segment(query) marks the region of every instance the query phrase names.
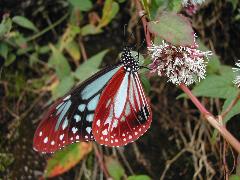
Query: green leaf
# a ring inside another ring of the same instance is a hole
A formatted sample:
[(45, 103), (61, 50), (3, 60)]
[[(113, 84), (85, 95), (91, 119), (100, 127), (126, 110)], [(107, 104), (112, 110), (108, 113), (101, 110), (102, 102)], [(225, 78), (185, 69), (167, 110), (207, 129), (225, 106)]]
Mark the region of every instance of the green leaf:
[(105, 26), (109, 23), (111, 22), (111, 21), (115, 16), (118, 12), (119, 11), (119, 7), (118, 3), (117, 3), (112, 0), (106, 0), (103, 8), (103, 14), (98, 26), (100, 28)]
[[(228, 121), (234, 116), (238, 114), (240, 114), (240, 101), (238, 101), (234, 107), (230, 110), (223, 120), (225, 124), (226, 122), (227, 124), (227, 120)], [(232, 94), (226, 99), (222, 108), (222, 112), (224, 112), (234, 99), (236, 98), (237, 94), (238, 91), (236, 90), (237, 91), (233, 94)]]
[(227, 75), (220, 76), (216, 75), (208, 75), (205, 80), (201, 81), (193, 90), (194, 95), (199, 96), (209, 97), (216, 98), (222, 98), (226, 99), (233, 94), (235, 94), (237, 90), (237, 88), (233, 86), (233, 85), (232, 81), (229, 81), (228, 77), (226, 77)]
[(29, 60), (30, 62), (30, 66), (31, 66), (37, 62), (38, 62), (39, 58), (38, 57), (38, 53), (37, 52), (33, 52), (30, 56)]
[(70, 4), (75, 8), (80, 10), (81, 11), (88, 11), (92, 8), (92, 4), (91, 0), (69, 0)]
[(4, 172), (8, 167), (10, 165), (14, 162), (14, 158), (13, 154), (7, 153), (0, 153), (0, 172)]
[(240, 176), (236, 175), (231, 175), (229, 178), (229, 180), (240, 180)]
[(61, 174), (67, 171), (73, 167), (79, 162), (83, 159), (83, 157), (90, 153), (92, 150), (92, 144), (90, 143), (80, 142), (82, 143), (78, 143), (72, 144), (59, 151), (56, 152), (47, 162), (47, 167), (46, 167), (44, 176), (47, 177), (53, 177)]
[(73, 25), (69, 25), (62, 36), (60, 42), (60, 48), (59, 48), (61, 52), (67, 45), (68, 47), (68, 43), (72, 43), (70, 42), (74, 41), (74, 39), (80, 32), (80, 28), (77, 26)]
[(124, 175), (125, 174), (124, 169), (116, 158), (112, 157), (108, 157), (106, 156), (105, 158), (106, 166), (111, 177), (115, 180), (121, 180)]
[(219, 59), (218, 56), (214, 55), (212, 55), (209, 59), (209, 61), (207, 65), (207, 72), (208, 76), (210, 74), (215, 74), (219, 73), (221, 68), (221, 64)]
[(40, 54), (45, 54), (49, 52), (50, 50), (50, 49), (48, 45), (43, 46), (39, 47), (38, 52)]
[(53, 97), (52, 95), (53, 100), (54, 100), (65, 95), (74, 85), (75, 81), (74, 83), (74, 77), (72, 75), (68, 75), (70, 76), (67, 76), (60, 80), (59, 84), (53, 89), (52, 93)]
[(68, 43), (65, 48), (68, 53), (72, 58), (74, 61), (79, 61), (80, 59), (80, 50), (78, 44), (74, 41), (72, 41)]
[(7, 16), (3, 16), (3, 18), (0, 24), (0, 39), (4, 37), (5, 35), (9, 33), (12, 27), (12, 20)]
[(182, 1), (178, 0), (170, 0), (169, 3), (169, 9), (174, 12), (179, 12), (181, 10), (182, 6)]
[(36, 32), (38, 31), (37, 27), (28, 19), (26, 17), (20, 16), (16, 16), (12, 18), (12, 21), (18, 25), (25, 28), (32, 30)]
[(92, 75), (97, 71), (98, 71), (98, 69), (103, 59), (103, 58), (108, 51), (109, 50), (105, 50), (93, 56), (86, 61), (78, 67), (74, 73), (75, 76), (82, 81), (83, 81)]
[(103, 32), (103, 30), (102, 29), (91, 24), (88, 24), (84, 26), (81, 28), (81, 35), (84, 36), (98, 34)]
[(9, 48), (7, 44), (3, 42), (1, 42), (0, 45), (0, 56), (1, 56), (5, 59), (7, 59), (8, 54), (9, 50)]
[(54, 46), (50, 44), (50, 47), (52, 51), (52, 54), (48, 63), (50, 67), (54, 68), (56, 71), (57, 76), (61, 79), (62, 79), (70, 74), (71, 70), (67, 60), (59, 50), (54, 47)]
[(155, 34), (170, 43), (176, 46), (190, 46), (194, 45), (194, 32), (189, 21), (188, 22), (187, 18), (181, 15), (173, 13), (165, 13), (158, 17), (157, 21), (151, 21), (148, 23), (150, 32), (154, 33)]
[(237, 7), (239, 1), (237, 0), (229, 0), (227, 1), (231, 2), (232, 6), (233, 6), (233, 10), (235, 10)]
[[(143, 6), (143, 7), (145, 11), (146, 13), (147, 11), (147, 15), (151, 15), (150, 12), (149, 5), (147, 0), (143, 0), (141, 1)], [(151, 17), (150, 18), (151, 20)]]
[(12, 64), (16, 59), (16, 55), (12, 53), (8, 55), (6, 60), (5, 61), (4, 66), (6, 66), (6, 67)]
[(146, 93), (149, 94), (151, 86), (149, 80), (144, 74), (140, 74), (140, 78), (143, 85), (143, 87)]
[(133, 175), (135, 176), (130, 176), (126, 179), (129, 180), (151, 180), (151, 178), (149, 176), (145, 175)]

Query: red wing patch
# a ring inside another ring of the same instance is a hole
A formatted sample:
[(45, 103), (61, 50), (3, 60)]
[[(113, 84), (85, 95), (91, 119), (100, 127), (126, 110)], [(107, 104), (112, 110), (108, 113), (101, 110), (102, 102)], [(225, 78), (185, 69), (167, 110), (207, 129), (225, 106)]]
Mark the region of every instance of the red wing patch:
[(147, 101), (140, 81), (137, 73), (133, 73), (125, 72), (122, 68), (122, 70), (115, 74), (111, 81), (108, 84), (101, 95), (99, 103), (96, 109), (93, 124), (93, 134), (95, 139), (98, 143), (103, 144), (109, 146), (122, 146), (134, 141), (144, 134), (150, 126), (152, 119), (152, 113), (149, 106)]
[(36, 151), (45, 152), (53, 152), (69, 144), (80, 141), (93, 141), (94, 139), (92, 132), (92, 124), (96, 107), (97, 107), (101, 94), (107, 84), (114, 75), (114, 74), (118, 72), (121, 66), (115, 66), (113, 67), (109, 67), (100, 71), (96, 74), (84, 82), (74, 89), (67, 95), (59, 100), (51, 106), (49, 110), (42, 120), (35, 133), (33, 142), (33, 146)]
[(33, 142), (34, 144), (34, 149), (38, 151), (49, 153), (53, 152), (69, 144), (80, 141), (89, 141), (94, 140), (91, 129), (88, 129), (87, 125), (91, 127), (91, 124), (85, 120), (84, 122), (80, 117), (87, 117), (82, 115), (77, 106), (72, 105), (72, 100), (71, 102), (70, 98), (66, 100), (60, 100), (53, 105), (50, 110), (44, 117), (42, 121), (38, 127), (35, 133)]

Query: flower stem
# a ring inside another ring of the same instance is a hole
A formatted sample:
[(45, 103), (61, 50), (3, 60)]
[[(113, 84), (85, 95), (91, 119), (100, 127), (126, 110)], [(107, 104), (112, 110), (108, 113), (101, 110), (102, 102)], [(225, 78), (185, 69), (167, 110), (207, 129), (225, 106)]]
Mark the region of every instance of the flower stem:
[[(190, 99), (195, 105), (198, 109), (203, 115), (206, 120), (215, 128), (216, 128), (226, 141), (239, 153), (240, 153), (240, 144), (238, 140), (228, 131), (222, 123), (222, 121), (218, 121), (218, 118), (215, 118), (202, 104), (197, 98), (198, 97), (194, 96), (187, 86), (183, 85), (185, 84), (180, 84), (180, 86), (179, 87), (188, 95)], [(147, 29), (147, 21), (145, 17), (143, 17), (142, 20), (145, 32), (145, 36), (148, 48), (151, 44), (151, 40), (149, 32)], [(142, 12), (142, 6), (139, 0), (135, 0), (136, 6), (139, 13)]]
[(208, 111), (206, 109), (196, 97), (192, 93), (184, 84), (181, 84), (179, 87), (188, 95), (191, 100), (202, 114), (203, 114), (204, 118), (216, 129), (219, 131), (219, 132), (229, 144), (231, 144), (234, 149), (239, 153), (240, 153), (240, 144), (238, 140), (230, 133), (222, 123), (222, 121), (218, 121), (218, 119), (216, 118)]

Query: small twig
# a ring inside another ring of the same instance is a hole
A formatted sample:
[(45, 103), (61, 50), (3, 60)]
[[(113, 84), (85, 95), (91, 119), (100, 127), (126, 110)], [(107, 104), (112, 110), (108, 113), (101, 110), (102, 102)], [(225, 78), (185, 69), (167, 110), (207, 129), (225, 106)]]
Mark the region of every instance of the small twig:
[(230, 104), (226, 109), (225, 111), (221, 113), (222, 119), (224, 119), (228, 113), (232, 110), (232, 108), (236, 105), (240, 98), (240, 91), (239, 91), (236, 97)]
[[(49, 26), (52, 26), (52, 22), (47, 13), (43, 12), (42, 13), (43, 17), (45, 18)], [(54, 27), (51, 29), (51, 30), (55, 38), (59, 37), (58, 36), (56, 31)]]
[(124, 154), (121, 149), (117, 148), (117, 150), (121, 157), (123, 161), (131, 175), (134, 175), (135, 174), (132, 169), (129, 163), (124, 155)]
[(85, 47), (82, 40), (82, 38), (79, 34), (78, 40), (81, 52), (82, 56), (84, 61), (86, 61), (88, 58)]
[(100, 153), (98, 149), (94, 143), (93, 144), (93, 145), (96, 157), (97, 157), (100, 167), (102, 170), (106, 178), (106, 179), (110, 178), (109, 172), (108, 171), (103, 161), (103, 155), (101, 154)]
[(164, 179), (166, 174), (168, 170), (171, 166), (180, 156), (186, 152), (186, 148), (183, 149), (179, 152), (171, 159), (166, 161), (165, 168), (160, 178), (160, 180), (163, 180)]
[(55, 22), (50, 26), (49, 26), (36, 34), (28, 38), (27, 39), (26, 41), (28, 42), (33, 40), (41, 36), (47, 32), (51, 30), (55, 27), (61, 23), (68, 17), (69, 13), (67, 13), (57, 21)]
[[(147, 21), (145, 17), (142, 17), (142, 22), (144, 29), (146, 41), (148, 47), (151, 46), (151, 39), (149, 31), (147, 29)], [(139, 13), (142, 12), (142, 8), (141, 4), (139, 0), (135, 0), (136, 5), (137, 9), (137, 11), (138, 11), (140, 16), (141, 16), (143, 15)]]
[(203, 114), (204, 118), (216, 129), (217, 129), (222, 136), (227, 140), (229, 144), (231, 144), (234, 149), (239, 153), (240, 153), (240, 144), (238, 140), (228, 131), (224, 125), (220, 122), (208, 111), (206, 109), (192, 93), (184, 84), (181, 84), (179, 87), (188, 95), (191, 100), (202, 114)]

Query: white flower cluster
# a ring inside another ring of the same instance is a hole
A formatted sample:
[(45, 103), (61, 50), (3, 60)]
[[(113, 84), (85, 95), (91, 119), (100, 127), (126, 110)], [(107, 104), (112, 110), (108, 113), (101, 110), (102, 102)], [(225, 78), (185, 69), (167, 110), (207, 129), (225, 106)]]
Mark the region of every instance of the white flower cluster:
[(152, 72), (156, 72), (160, 76), (165, 76), (169, 78), (168, 80), (174, 84), (178, 85), (183, 82), (185, 85), (190, 85), (201, 80), (205, 78), (206, 68), (207, 62), (203, 58), (212, 54), (211, 51), (204, 52), (196, 49), (197, 45), (194, 47), (185, 47), (181, 46), (177, 47), (167, 43), (163, 41), (161, 45), (156, 45), (152, 44), (148, 49), (151, 55), (153, 61), (150, 65)]
[(199, 5), (204, 3), (206, 1), (204, 0), (182, 0), (182, 5), (184, 6), (188, 6), (190, 4), (195, 5)]
[(234, 80), (233, 79), (233, 83), (239, 87), (240, 87), (240, 72), (239, 74), (240, 68), (240, 60), (239, 60), (234, 64), (239, 68), (232, 68), (234, 73), (236, 74), (236, 76)]

